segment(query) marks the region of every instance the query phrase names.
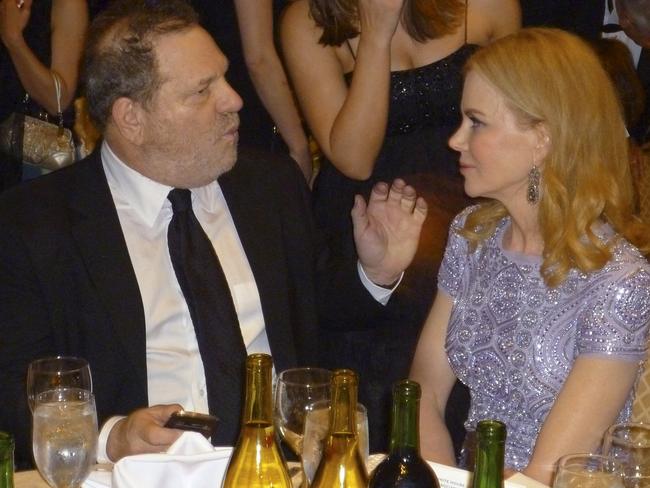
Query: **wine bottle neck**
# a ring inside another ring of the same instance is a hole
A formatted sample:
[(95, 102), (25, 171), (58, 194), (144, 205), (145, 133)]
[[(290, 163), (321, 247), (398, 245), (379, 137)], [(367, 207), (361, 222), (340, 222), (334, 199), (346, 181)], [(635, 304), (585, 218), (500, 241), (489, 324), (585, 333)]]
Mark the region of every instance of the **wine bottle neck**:
[(242, 418), (242, 424), (257, 423), (265, 424), (266, 423), (272, 424), (272, 389), (271, 372), (272, 364), (270, 359), (267, 361), (251, 361), (247, 362), (246, 380), (246, 394), (244, 410)]
[(419, 401), (417, 398), (404, 395), (396, 397), (393, 403), (391, 432), (390, 443), (390, 453), (399, 452), (405, 455), (413, 452), (419, 455), (419, 434), (418, 430), (419, 420)]
[(505, 425), (500, 422), (491, 420), (480, 421), (477, 428), (477, 439), (476, 462), (472, 488), (503, 488), (503, 477), (505, 446), (506, 432)]
[(357, 395), (356, 389), (348, 384), (343, 384), (337, 386), (332, 393), (332, 411), (331, 434), (357, 434), (356, 421)]

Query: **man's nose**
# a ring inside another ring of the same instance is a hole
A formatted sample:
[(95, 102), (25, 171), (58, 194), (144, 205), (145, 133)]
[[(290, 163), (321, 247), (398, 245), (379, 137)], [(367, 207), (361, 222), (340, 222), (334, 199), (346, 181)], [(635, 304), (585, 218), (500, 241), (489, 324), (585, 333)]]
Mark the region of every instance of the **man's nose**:
[(222, 88), (222, 93), (218, 100), (219, 108), (219, 112), (238, 112), (243, 106), (243, 102), (240, 96), (228, 82), (224, 80), (224, 84)]

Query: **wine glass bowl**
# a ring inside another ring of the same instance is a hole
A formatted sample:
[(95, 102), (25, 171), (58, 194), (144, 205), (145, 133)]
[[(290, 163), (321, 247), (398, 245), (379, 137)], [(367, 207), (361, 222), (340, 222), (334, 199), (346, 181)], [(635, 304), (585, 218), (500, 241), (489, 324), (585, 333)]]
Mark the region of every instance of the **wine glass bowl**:
[(641, 488), (650, 487), (650, 425), (646, 424), (629, 422), (612, 425), (607, 431), (604, 437), (602, 453), (619, 461), (622, 465), (625, 488)]
[(317, 401), (330, 399), (331, 391), (330, 381), (332, 373), (328, 369), (306, 367), (285, 370), (278, 376), (275, 393), (275, 399), (274, 418), (277, 430), (281, 438), (297, 456), (301, 456), (305, 419), (309, 405)]
[(553, 488), (623, 488), (622, 466), (618, 461), (610, 457), (601, 455), (584, 453), (582, 454), (571, 454), (561, 457), (558, 463), (556, 474), (554, 479)]
[(34, 399), (33, 422), (33, 452), (36, 465), (40, 474), (52, 488), (78, 488), (88, 475), (95, 460), (98, 438), (97, 418), (95, 402), (93, 394), (87, 390), (76, 388), (56, 388), (36, 395)]
[(26, 384), (28, 401), (30, 409), (33, 413), (35, 399), (38, 394), (59, 388), (75, 388), (92, 392), (92, 379), (89, 365), (87, 361), (81, 358), (68, 356), (57, 356), (38, 359), (31, 362), (28, 367)]

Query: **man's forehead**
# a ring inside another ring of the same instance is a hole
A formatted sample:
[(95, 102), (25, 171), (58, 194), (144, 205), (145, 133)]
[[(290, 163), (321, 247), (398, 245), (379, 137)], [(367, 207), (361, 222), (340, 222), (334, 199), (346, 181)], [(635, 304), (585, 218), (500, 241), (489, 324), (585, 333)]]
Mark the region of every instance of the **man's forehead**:
[(175, 78), (188, 78), (217, 75), (223, 75), (227, 69), (228, 62), (225, 56), (208, 33), (198, 25), (181, 31), (164, 34), (158, 37), (153, 44), (154, 52), (160, 75), (164, 77)]

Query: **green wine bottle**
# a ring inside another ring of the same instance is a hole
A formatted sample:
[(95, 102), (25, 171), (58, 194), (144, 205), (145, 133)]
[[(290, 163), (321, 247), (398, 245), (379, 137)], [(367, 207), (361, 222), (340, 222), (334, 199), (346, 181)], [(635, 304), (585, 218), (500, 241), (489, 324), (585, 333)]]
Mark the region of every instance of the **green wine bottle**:
[(240, 435), (228, 466), (222, 488), (291, 488), (292, 486), (285, 461), (277, 442), (274, 429), (272, 413), (272, 384), (271, 380), (272, 360), (270, 356), (265, 354), (250, 354), (246, 361), (246, 395)]
[(503, 488), (503, 480), (504, 460), (506, 433), (506, 426), (502, 422), (495, 420), (483, 420), (478, 422), (476, 432), (477, 436), (476, 463), (473, 478), (472, 488)]
[(421, 394), (421, 388), (417, 382), (409, 380), (403, 380), (393, 385), (393, 396), (392, 417), (389, 454), (376, 468), (370, 480), (369, 488), (439, 488), (439, 482), (431, 467), (421, 458), (419, 444), (419, 406)]
[(315, 474), (310, 488), (367, 488), (368, 479), (364, 462), (359, 449), (359, 439), (357, 429), (357, 393), (358, 381), (356, 373), (350, 370), (342, 369), (334, 372), (332, 378), (332, 399), (330, 413), (330, 427), (325, 443), (322, 457)]

